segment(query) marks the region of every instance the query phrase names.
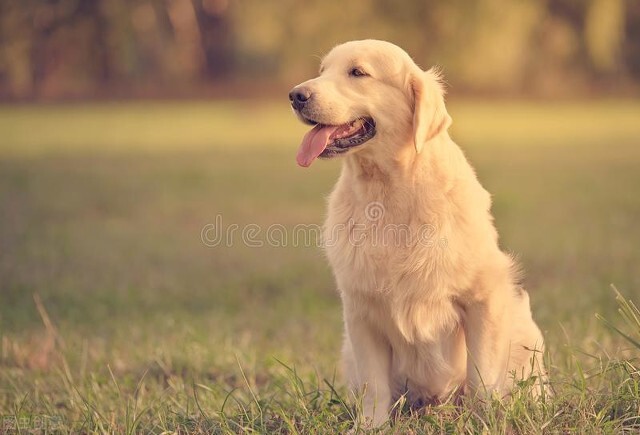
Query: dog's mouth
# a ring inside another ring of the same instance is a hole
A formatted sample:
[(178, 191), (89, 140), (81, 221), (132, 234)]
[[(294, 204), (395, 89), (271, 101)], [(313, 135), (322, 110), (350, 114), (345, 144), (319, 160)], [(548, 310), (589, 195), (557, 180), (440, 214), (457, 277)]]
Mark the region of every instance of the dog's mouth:
[(304, 121), (316, 125), (304, 136), (297, 155), (297, 161), (300, 166), (307, 167), (317, 158), (331, 158), (345, 153), (351, 149), (363, 144), (375, 136), (376, 132), (375, 121), (370, 117), (362, 117), (345, 124), (337, 125), (327, 125), (318, 123), (305, 117)]

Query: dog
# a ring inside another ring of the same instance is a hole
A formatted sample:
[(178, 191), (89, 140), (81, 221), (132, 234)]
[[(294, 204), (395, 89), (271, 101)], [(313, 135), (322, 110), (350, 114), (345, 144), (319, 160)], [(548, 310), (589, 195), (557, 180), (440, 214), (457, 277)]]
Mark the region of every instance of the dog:
[(353, 393), (362, 398), (362, 418), (375, 427), (386, 422), (395, 402), (402, 397), (414, 404), (439, 403), (458, 393), (469, 395), (508, 395), (517, 381), (539, 375), (533, 394), (541, 394), (545, 377), (542, 361), (543, 337), (531, 314), (528, 293), (518, 285), (518, 270), (513, 259), (500, 250), (491, 212), (491, 195), (481, 186), (471, 165), (447, 133), (452, 121), (445, 107), (442, 77), (436, 69), (421, 70), (406, 52), (392, 43), (376, 40), (360, 40), (337, 45), (322, 59), (319, 76), (294, 87), (288, 96), (297, 118), (314, 127), (304, 136), (297, 154), (297, 164), (306, 168), (317, 159), (343, 158), (342, 172), (328, 200), (328, 213), (324, 229), (324, 247), (342, 299), (345, 333), (342, 355), (345, 375)]

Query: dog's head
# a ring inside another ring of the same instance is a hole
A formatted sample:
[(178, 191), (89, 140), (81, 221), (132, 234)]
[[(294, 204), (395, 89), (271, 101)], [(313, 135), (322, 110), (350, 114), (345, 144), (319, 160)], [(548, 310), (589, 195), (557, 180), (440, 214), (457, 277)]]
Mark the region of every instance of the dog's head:
[(452, 122), (444, 107), (443, 92), (439, 74), (433, 70), (423, 71), (417, 66), (406, 52), (391, 43), (373, 40), (347, 42), (336, 47), (322, 60), (319, 77), (307, 81), (293, 88), (289, 95), (293, 110), (302, 121), (314, 126), (305, 136), (298, 152), (297, 161), (302, 166), (309, 166), (317, 157), (328, 158), (351, 153), (364, 152), (392, 157), (398, 150), (411, 145), (419, 153), (425, 143), (446, 130)]

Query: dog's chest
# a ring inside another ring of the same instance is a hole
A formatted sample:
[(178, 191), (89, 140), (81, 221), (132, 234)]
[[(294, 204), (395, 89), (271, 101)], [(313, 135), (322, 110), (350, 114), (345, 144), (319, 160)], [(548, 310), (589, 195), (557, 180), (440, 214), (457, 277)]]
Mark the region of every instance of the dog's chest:
[(400, 205), (386, 203), (381, 200), (365, 200), (351, 196), (335, 198), (342, 194), (338, 191), (333, 193), (330, 199), (328, 214), (324, 230), (325, 250), (341, 291), (358, 292), (386, 292), (399, 287), (413, 287), (418, 286), (424, 289), (437, 287), (437, 279), (447, 273), (447, 255), (446, 244), (447, 238), (440, 227), (426, 219), (418, 219)]
[(387, 211), (381, 202), (372, 202), (363, 206), (361, 210), (354, 208), (348, 211), (330, 210), (325, 225), (325, 249), (329, 260), (340, 286), (344, 286), (354, 290), (373, 291), (384, 291), (402, 271), (402, 259), (409, 254), (411, 229), (405, 224), (399, 224), (386, 217)]

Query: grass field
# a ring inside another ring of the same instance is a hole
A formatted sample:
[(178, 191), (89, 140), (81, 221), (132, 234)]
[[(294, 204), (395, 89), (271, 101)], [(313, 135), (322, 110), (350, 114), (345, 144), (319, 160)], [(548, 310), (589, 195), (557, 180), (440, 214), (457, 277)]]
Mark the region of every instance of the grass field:
[[(135, 103), (0, 107), (0, 433), (22, 433), (38, 428), (65, 433), (173, 433), (342, 433), (352, 426), (353, 407), (335, 374), (342, 332), (340, 304), (329, 269), (318, 247), (269, 246), (264, 229), (278, 223), (288, 232), (297, 224), (321, 224), (325, 198), (338, 174), (340, 162), (318, 162), (306, 171), (295, 166), (295, 153), (304, 129), (281, 103)], [(518, 393), (511, 400), (442, 405), (419, 413), (404, 411), (388, 430), (398, 433), (567, 433), (615, 433), (640, 431), (640, 349), (597, 318), (596, 313), (639, 342), (640, 322), (620, 315), (612, 283), (628, 301), (640, 301), (640, 103), (627, 101), (540, 103), (454, 101), (449, 105), (454, 121), (452, 134), (474, 164), (484, 185), (494, 194), (494, 211), (503, 249), (517, 253), (525, 269), (535, 317), (545, 334), (554, 396), (535, 403)], [(201, 230), (221, 217), (223, 226), (258, 224), (263, 247), (246, 246), (238, 236), (230, 243), (208, 248), (201, 240)]]

